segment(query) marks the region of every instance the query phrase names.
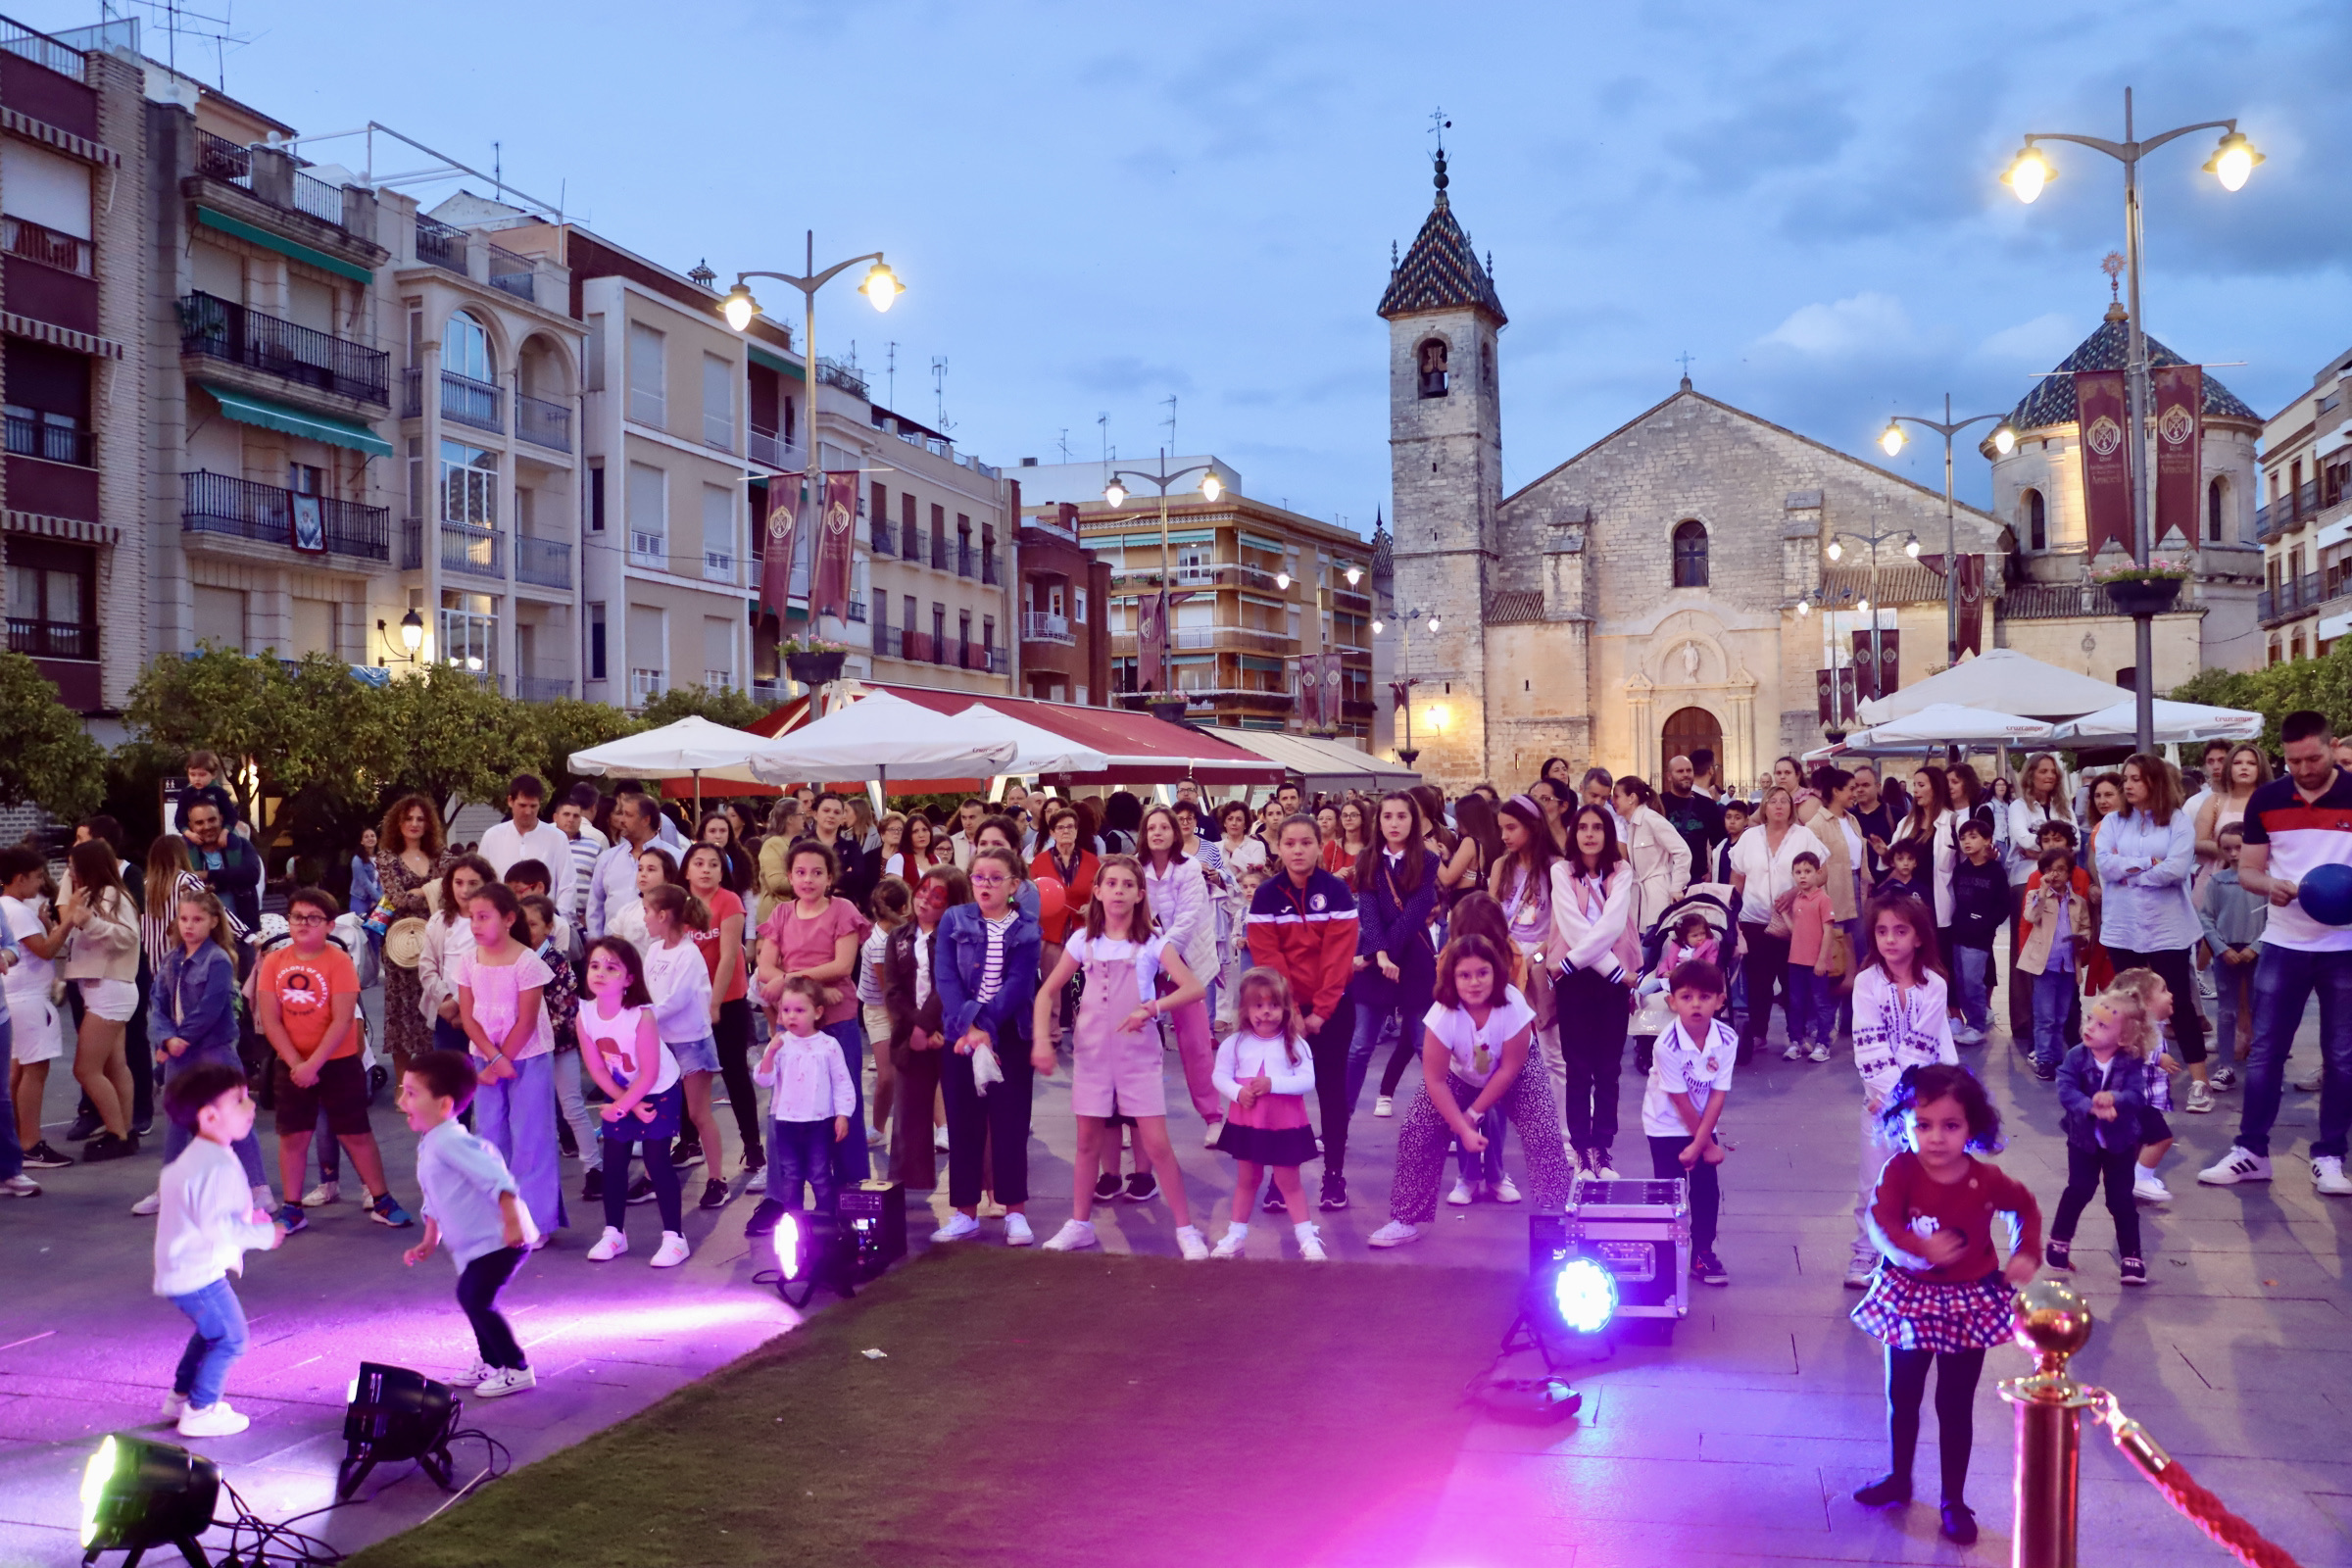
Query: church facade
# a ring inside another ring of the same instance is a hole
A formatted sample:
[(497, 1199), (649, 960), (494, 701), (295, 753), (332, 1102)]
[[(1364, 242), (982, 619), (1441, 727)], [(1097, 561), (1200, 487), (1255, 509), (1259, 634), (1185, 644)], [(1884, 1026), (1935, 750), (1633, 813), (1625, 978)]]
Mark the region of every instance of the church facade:
[[(1394, 530), (1386, 545), (1389, 678), (1411, 683), (1381, 739), (1450, 792), (1480, 781), (1523, 785), (1552, 757), (1659, 780), (1666, 758), (1705, 745), (1735, 784), (1749, 785), (1781, 756), (1822, 745), (1821, 671), (1854, 662), (1854, 634), (1877, 625), (1889, 688), (1947, 663), (1943, 495), (1697, 391), (1687, 376), (1673, 394), (1512, 494), (1502, 494), (1498, 336), (1508, 318), (1450, 208), (1442, 153), (1434, 207), (1411, 248), (1396, 265), (1378, 313), (1389, 324)], [(2007, 640), (1998, 598), (2011, 581), (2076, 590), (2063, 607), (2099, 632), (2060, 662), (2111, 680), (2131, 658), (2130, 620), (2104, 613), (2063, 528), (2045, 528), (2029, 562), (2017, 529), (1994, 513), (1954, 508), (1957, 552), (1986, 557), (1982, 647)], [(2205, 606), (2191, 603), (2159, 624), (2158, 684), (2183, 681), (2202, 663)], [(2036, 428), (2033, 456), (2056, 449), (2064, 431)], [(1995, 487), (2018, 506), (2027, 487), (2013, 480)], [(1914, 538), (1927, 561), (1917, 564), (1902, 546)]]

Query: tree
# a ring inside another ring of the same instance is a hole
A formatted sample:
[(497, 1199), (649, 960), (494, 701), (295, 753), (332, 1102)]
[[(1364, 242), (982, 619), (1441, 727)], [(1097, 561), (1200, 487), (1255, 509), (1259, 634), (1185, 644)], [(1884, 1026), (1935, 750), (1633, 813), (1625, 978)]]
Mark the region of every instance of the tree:
[(548, 781), (551, 803), (585, 776), (571, 772), (568, 761), (572, 753), (611, 742), (644, 727), (623, 710), (607, 704), (573, 699), (564, 699), (528, 705), (525, 715), (534, 735), (538, 768)]
[(393, 680), (383, 693), (385, 723), (367, 737), (371, 744), (364, 765), (384, 797), (415, 790), (436, 803), (446, 822), (465, 802), (501, 803), (511, 776), (539, 760), (539, 745), (524, 705), (501, 694), (494, 686), (452, 664), (427, 664), (419, 675)]
[(2268, 720), (2260, 744), (2275, 752), (2280, 744), (2279, 722), (2287, 712), (2308, 709), (2326, 713), (2339, 735), (2352, 734), (2352, 639), (2340, 639), (2327, 656), (2278, 663), (2249, 672), (2204, 669), (2169, 694), (2176, 700), (2235, 708), (2262, 712)]
[[(132, 688), (124, 712), (125, 723), (140, 739), (182, 757), (195, 750), (213, 750), (228, 762), (249, 760), (273, 771), (282, 758), (316, 756), (317, 744), (306, 733), (312, 717), (299, 699), (294, 678), (277, 659), (251, 657), (207, 643), (185, 658), (164, 655), (152, 662)], [(229, 765), (221, 782), (235, 792), (241, 808), (252, 820), (258, 777), (241, 766)]]
[(70, 821), (94, 811), (103, 792), (106, 758), (103, 750), (88, 736), (77, 716), (61, 704), (57, 690), (28, 656), (0, 652), (0, 806), (36, 805), (58, 818)]
[(765, 716), (770, 710), (741, 690), (691, 685), (669, 688), (641, 710), (644, 727), (659, 727), (693, 714), (731, 728), (744, 729)]

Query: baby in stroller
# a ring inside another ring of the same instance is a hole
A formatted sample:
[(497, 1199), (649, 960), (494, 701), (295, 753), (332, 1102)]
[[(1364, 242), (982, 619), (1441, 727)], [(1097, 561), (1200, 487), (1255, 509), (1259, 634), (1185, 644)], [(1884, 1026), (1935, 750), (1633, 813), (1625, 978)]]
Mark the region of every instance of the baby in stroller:
[(1669, 977), (1681, 963), (1693, 960), (1719, 964), (1720, 940), (1705, 911), (1691, 907), (1685, 912), (1659, 947), (1657, 960), (1637, 987), (1637, 997), (1642, 1000), (1668, 990)]

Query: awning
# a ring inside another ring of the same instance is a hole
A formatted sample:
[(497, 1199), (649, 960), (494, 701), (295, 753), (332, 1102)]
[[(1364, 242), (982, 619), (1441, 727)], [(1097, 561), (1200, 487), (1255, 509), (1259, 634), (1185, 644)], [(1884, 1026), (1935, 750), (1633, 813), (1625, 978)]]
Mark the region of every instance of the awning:
[(806, 380), (802, 368), (778, 353), (755, 341), (747, 343), (748, 356), (755, 363), (796, 379)]
[(196, 214), (198, 223), (304, 263), (366, 284), (372, 284), (374, 274), (368, 269), (335, 257), (207, 207), (198, 206)]
[(1283, 765), (1307, 794), (1345, 789), (1393, 790), (1419, 784), (1420, 774), (1398, 763), (1381, 759), (1335, 740), (1277, 731), (1235, 730), (1235, 743)]
[(390, 442), (361, 425), (330, 416), (309, 413), (242, 392), (229, 390), (209, 382), (198, 383), (219, 402), (224, 415), (233, 420), (343, 447), (377, 457), (390, 457), (395, 449)]

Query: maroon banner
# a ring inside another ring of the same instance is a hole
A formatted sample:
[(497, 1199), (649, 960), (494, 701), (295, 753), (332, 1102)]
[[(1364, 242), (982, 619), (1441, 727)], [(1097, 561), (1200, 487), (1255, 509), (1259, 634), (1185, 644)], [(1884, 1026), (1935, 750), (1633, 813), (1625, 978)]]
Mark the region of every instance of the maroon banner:
[(781, 626), (787, 615), (793, 563), (798, 537), (797, 519), (804, 490), (804, 474), (788, 473), (769, 477), (767, 485), (767, 514), (763, 520), (764, 548), (760, 596), (762, 606), (773, 612)]
[(847, 620), (852, 573), (853, 537), (856, 509), (857, 470), (823, 474), (821, 524), (816, 536), (809, 601), (810, 620), (825, 613)]
[[(1861, 699), (1872, 700), (1890, 695), (1899, 688), (1899, 633), (1891, 629), (1883, 629), (1874, 633), (1866, 628), (1853, 631), (1854, 664), (1857, 671), (1857, 688)], [(1874, 662), (1871, 645), (1875, 636), (1879, 645), (1878, 660)]]
[(1163, 587), (1137, 599), (1139, 689), (1146, 691), (1165, 691), (1168, 596)]
[(2156, 368), (2151, 373), (2154, 408), (2155, 456), (2153, 540), (2158, 543), (2177, 531), (2187, 547), (2198, 543), (2201, 479), (2200, 426), (2202, 370), (2198, 365)]
[(1824, 668), (1816, 670), (1817, 684), (1817, 721), (1824, 726), (1831, 725), (1837, 716), (1836, 698), (1837, 670)]
[(2129, 459), (2126, 443), (2128, 423), (2124, 371), (2075, 371), (2088, 551), (2093, 564), (2106, 543), (2113, 542), (2128, 554), (2133, 549)]
[(1322, 727), (1337, 722), (1337, 682), (1339, 674), (1339, 660), (1336, 654), (1300, 655), (1298, 662), (1299, 717), (1306, 727)]
[(1957, 645), (1959, 653), (1979, 654), (1983, 651), (1984, 611), (1986, 593), (1985, 578), (1987, 558), (1981, 554), (1970, 554), (1958, 557), (1957, 600), (1958, 610)]

